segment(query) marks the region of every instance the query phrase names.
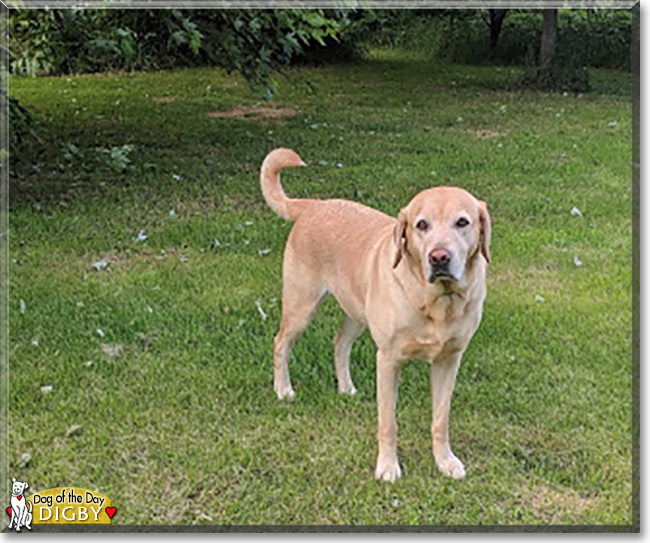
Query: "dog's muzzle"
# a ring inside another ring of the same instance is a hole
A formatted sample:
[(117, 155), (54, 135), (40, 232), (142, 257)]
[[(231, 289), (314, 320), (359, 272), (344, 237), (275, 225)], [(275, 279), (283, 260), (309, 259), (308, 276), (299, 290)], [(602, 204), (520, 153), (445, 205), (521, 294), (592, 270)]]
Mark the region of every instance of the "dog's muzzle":
[(439, 279), (445, 279), (452, 280), (456, 279), (450, 271), (451, 255), (446, 249), (434, 249), (429, 254), (428, 260), (430, 267), (429, 282), (432, 283)]

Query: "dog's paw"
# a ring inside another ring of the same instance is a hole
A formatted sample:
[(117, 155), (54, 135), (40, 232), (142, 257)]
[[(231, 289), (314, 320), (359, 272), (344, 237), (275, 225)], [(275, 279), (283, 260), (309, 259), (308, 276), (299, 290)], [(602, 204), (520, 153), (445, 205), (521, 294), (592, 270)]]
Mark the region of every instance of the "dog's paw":
[(339, 385), (339, 393), (341, 394), (354, 395), (358, 392), (357, 391), (353, 384), (350, 382), (349, 384), (343, 385), (344, 386)]
[(277, 395), (279, 400), (284, 400), (293, 401), (295, 397), (295, 393), (290, 385), (288, 387), (276, 388), (275, 391)]
[(451, 454), (451, 455), (441, 460), (440, 461), (436, 460), (439, 470), (446, 475), (454, 479), (460, 480), (464, 478), (466, 474), (465, 469), (463, 464), (455, 455)]
[(375, 472), (375, 479), (387, 482), (392, 483), (401, 477), (402, 473), (397, 459), (390, 461), (386, 461), (379, 459), (377, 465)]

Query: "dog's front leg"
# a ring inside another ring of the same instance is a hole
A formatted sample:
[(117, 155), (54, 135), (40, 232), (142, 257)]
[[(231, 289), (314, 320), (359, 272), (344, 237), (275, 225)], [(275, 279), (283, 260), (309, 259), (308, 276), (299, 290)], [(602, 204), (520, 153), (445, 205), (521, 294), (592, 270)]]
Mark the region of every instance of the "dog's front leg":
[(395, 413), (397, 401), (400, 364), (395, 358), (379, 351), (377, 351), (377, 400), (379, 421), (378, 426), (378, 440), (379, 450), (375, 475), (377, 479), (393, 483), (401, 474), (397, 453), (397, 425)]
[(439, 469), (445, 474), (459, 480), (465, 476), (465, 470), (463, 464), (452, 452), (449, 441), (449, 414), (452, 394), (455, 386), (456, 376), (460, 363), (462, 352), (433, 361), (431, 367), (431, 387), (433, 410), (433, 417), (431, 429), (433, 444), (433, 453)]

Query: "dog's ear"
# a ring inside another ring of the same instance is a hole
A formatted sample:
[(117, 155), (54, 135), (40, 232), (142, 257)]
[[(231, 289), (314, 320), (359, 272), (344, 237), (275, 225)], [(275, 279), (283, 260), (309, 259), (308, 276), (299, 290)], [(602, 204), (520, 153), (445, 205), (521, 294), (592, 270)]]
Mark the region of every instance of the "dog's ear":
[(14, 477), (12, 477), (12, 482), (15, 483), (16, 482), (16, 478)]
[(24, 485), (23, 490), (27, 489), (29, 486), (27, 482), (25, 482)]
[(400, 262), (406, 249), (406, 245), (407, 241), (406, 237), (406, 233), (408, 218), (406, 208), (400, 210), (394, 230), (394, 242), (397, 248), (397, 250), (393, 264), (393, 268), (396, 268)]
[(490, 262), (490, 254), (491, 232), (491, 222), (486, 203), (483, 201), (479, 201), (479, 213), (481, 232), (481, 252), (489, 265)]

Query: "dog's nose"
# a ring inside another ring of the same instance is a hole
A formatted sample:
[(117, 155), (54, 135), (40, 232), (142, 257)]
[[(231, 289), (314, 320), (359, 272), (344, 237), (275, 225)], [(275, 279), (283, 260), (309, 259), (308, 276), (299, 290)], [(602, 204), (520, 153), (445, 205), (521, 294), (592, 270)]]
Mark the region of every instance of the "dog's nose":
[(429, 261), (431, 265), (435, 268), (443, 268), (449, 265), (451, 259), (451, 255), (447, 250), (443, 249), (434, 249), (429, 255)]

